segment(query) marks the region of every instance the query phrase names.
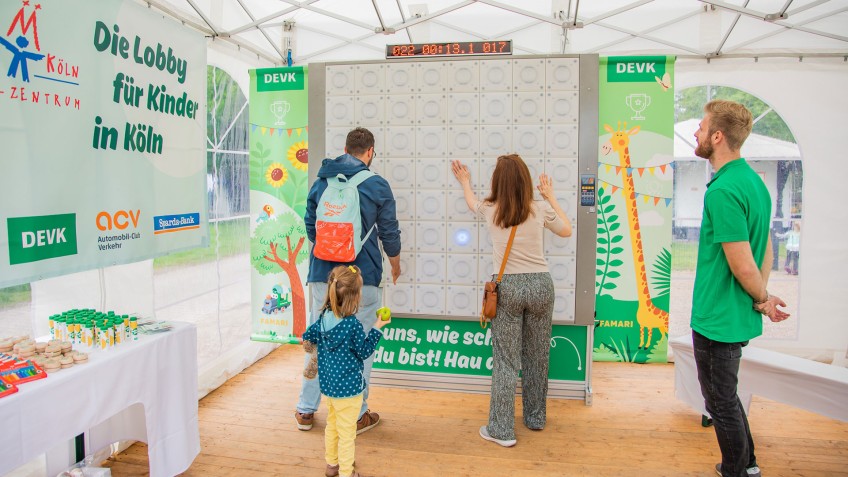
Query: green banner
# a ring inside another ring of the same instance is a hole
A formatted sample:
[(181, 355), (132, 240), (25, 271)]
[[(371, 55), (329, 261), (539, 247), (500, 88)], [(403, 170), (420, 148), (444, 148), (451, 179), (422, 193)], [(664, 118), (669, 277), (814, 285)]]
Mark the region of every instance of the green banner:
[(597, 361), (662, 362), (667, 361), (667, 342), (671, 270), (674, 98), (674, 57), (629, 56), (601, 58), (599, 74), (599, 143), (601, 147), (598, 154), (598, 219), (596, 259), (596, 306), (598, 326), (595, 331), (593, 357)]
[(84, 270), (133, 262), (208, 244), (205, 141), (206, 127), (206, 42), (203, 36), (130, 0), (43, 0), (0, 2), (0, 123), (0, 142), (3, 152), (0, 194), (0, 288)]
[(308, 267), (309, 246), (303, 219), (308, 191), (308, 112), (307, 67), (283, 67), (279, 68), (250, 70), (250, 195), (251, 238), (252, 340), (295, 343), (305, 330), (307, 321), (304, 283)]
[[(492, 368), (491, 326), (483, 330), (477, 321), (468, 321), (398, 318), (393, 318), (391, 324), (383, 329), (384, 335), (375, 353), (374, 368), (435, 373), (490, 376)], [(549, 378), (556, 380), (584, 381), (586, 377), (587, 328), (582, 326), (554, 325), (552, 331)]]

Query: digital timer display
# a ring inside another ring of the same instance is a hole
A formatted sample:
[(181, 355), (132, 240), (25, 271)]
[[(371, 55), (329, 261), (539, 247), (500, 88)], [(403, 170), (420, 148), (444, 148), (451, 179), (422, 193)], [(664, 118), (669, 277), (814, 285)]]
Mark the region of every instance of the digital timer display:
[(415, 57), (435, 57), (481, 55), (512, 55), (512, 43), (510, 39), (506, 41), (483, 41), (461, 42), (428, 43), (416, 44), (386, 45), (386, 58), (389, 59)]

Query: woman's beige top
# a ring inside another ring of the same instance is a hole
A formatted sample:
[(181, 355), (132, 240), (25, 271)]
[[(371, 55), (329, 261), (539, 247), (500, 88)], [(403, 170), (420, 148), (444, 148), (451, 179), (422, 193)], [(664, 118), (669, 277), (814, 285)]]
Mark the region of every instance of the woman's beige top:
[[(504, 273), (509, 274), (535, 273), (548, 272), (548, 266), (544, 256), (543, 247), (543, 235), (545, 227), (555, 233), (562, 231), (565, 226), (564, 222), (546, 201), (534, 201), (532, 205), (532, 213), (525, 222), (518, 226)], [(493, 243), (493, 259), (494, 265), (493, 274), (497, 274), (500, 269), (503, 257), (510, 234), (510, 228), (501, 228), (493, 224), (495, 209), (493, 204), (483, 201), (478, 201), (475, 208), (478, 216), (486, 220), (490, 236)]]

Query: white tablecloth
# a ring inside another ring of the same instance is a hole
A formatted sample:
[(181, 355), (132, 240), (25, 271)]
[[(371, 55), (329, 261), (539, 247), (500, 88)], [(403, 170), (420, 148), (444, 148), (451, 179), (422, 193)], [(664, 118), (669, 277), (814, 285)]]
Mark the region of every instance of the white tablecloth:
[[(743, 357), (740, 365), (738, 394), (747, 413), (753, 394), (804, 409), (832, 418), (848, 422), (848, 369), (801, 358), (747, 345), (743, 350)], [(685, 335), (668, 341), (674, 352), (675, 378), (675, 396), (703, 415), (707, 415), (698, 380), (691, 335)]]
[(147, 443), (151, 477), (170, 477), (186, 470), (200, 451), (198, 419), (197, 378), (197, 335), (195, 325), (186, 323), (174, 323), (174, 330), (154, 335), (140, 335), (139, 341), (123, 344), (109, 351), (95, 351), (90, 354), (89, 363), (52, 373), (44, 379), (20, 385), (18, 393), (0, 399), (0, 476), (84, 432), (88, 433), (86, 451), (90, 453), (119, 440), (139, 440)]

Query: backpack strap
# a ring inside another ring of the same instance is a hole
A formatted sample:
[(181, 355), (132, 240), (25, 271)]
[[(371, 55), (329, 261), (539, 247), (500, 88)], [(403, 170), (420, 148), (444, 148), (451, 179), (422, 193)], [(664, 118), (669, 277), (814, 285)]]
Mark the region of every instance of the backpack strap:
[[(348, 178), (342, 174), (338, 174), (335, 179), (338, 182), (345, 182), (358, 188), (359, 185), (371, 177), (377, 175), (372, 171), (365, 169)], [(376, 220), (375, 223), (361, 240), (362, 243), (366, 243), (372, 232), (376, 227)]]

